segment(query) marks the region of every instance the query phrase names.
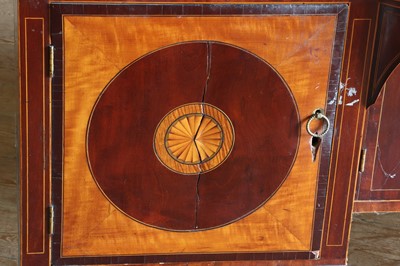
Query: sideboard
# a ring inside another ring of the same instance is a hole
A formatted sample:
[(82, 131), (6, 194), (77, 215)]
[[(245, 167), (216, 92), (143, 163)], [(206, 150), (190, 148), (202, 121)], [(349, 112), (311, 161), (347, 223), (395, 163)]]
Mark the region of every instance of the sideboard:
[(400, 99), (400, 0), (300, 1), (97, 1), (77, 1), (19, 0), (20, 132), (20, 192), (21, 265), (134, 265), (138, 264), (211, 265), (345, 265), (352, 212), (400, 211), (400, 168), (398, 103)]

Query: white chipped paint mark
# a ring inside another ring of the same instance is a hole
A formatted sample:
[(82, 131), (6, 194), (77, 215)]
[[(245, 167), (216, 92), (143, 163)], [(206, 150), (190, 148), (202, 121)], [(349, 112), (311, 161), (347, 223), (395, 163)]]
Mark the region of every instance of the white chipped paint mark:
[(339, 89), (341, 93), (347, 86), (348, 82), (348, 81), (352, 78), (347, 78), (345, 82), (345, 83), (340, 82), (340, 86)]
[(342, 105), (343, 101), (342, 103), (343, 96), (340, 96), (339, 99), (338, 104), (341, 105)]
[[(342, 105), (343, 101), (343, 96), (341, 95), (344, 90), (348, 90), (346, 89), (348, 81), (352, 78), (347, 78), (345, 83), (341, 82), (339, 84), (339, 93), (337, 93), (341, 96), (339, 96), (338, 105)], [(357, 91), (356, 88), (349, 88), (348, 95), (351, 96), (356, 95)], [(329, 104), (327, 105), (331, 105), (335, 104), (335, 103), (337, 99), (337, 95), (335, 95), (335, 97), (327, 103)], [(349, 95), (350, 94), (352, 95)]]
[(334, 98), (328, 102), (328, 105), (332, 105), (335, 104), (335, 103), (337, 99), (337, 94), (335, 94)]
[(339, 89), (340, 93), (344, 91), (346, 89), (348, 82), (351, 78), (347, 78), (345, 82), (346, 83), (340, 82)]
[(358, 99), (356, 100), (355, 100), (351, 102), (346, 104), (346, 106), (355, 106), (353, 105), (359, 102), (359, 99)]
[(392, 179), (396, 178), (397, 174), (397, 168), (399, 167), (400, 163), (400, 161), (398, 162), (394, 168), (390, 171), (389, 172), (385, 171), (385, 170), (381, 161), (381, 153), (380, 146), (377, 147), (378, 155), (377, 157), (381, 170), (386, 178), (386, 179), (383, 185), (385, 185), (388, 179)]
[(335, 94), (335, 97), (327, 103), (329, 104), (327, 105), (333, 105), (336, 101), (337, 100), (337, 96)]
[[(342, 105), (343, 101), (343, 96), (341, 95), (344, 90), (346, 90), (347, 84), (350, 79), (351, 78), (347, 78), (345, 83), (341, 82), (339, 84), (339, 93), (340, 97), (339, 95), (338, 105)], [(335, 98), (331, 100), (331, 101), (327, 103), (329, 104), (334, 104), (337, 99), (337, 96), (335, 96)]]
[(343, 91), (344, 87), (345, 89), (346, 84), (341, 82), (340, 83), (339, 90), (342, 91)]
[(318, 83), (314, 89), (315, 89), (315, 90), (320, 88), (320, 83)]
[(311, 253), (313, 253), (315, 257), (315, 259), (319, 259), (320, 257), (320, 250), (315, 250), (317, 251), (311, 251)]
[(357, 93), (357, 89), (354, 87), (350, 87), (352, 88), (346, 88), (347, 92), (347, 96), (351, 97), (356, 95)]

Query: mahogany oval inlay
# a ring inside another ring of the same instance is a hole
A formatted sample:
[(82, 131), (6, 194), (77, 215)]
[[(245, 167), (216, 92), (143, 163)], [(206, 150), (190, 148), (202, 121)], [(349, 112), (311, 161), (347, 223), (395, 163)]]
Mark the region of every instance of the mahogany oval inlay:
[(213, 41), (196, 41), (175, 44), (152, 52), (134, 61), (123, 69), (113, 78), (100, 95), (93, 109), (87, 128), (87, 155), (88, 165), (95, 181), (106, 198), (119, 210), (140, 223), (164, 230), (183, 231), (205, 230), (227, 225), (252, 213), (268, 201), (280, 187), (290, 172), (297, 154), (300, 134), (300, 121), (296, 103), (290, 90), (279, 73), (263, 59), (244, 49), (227, 44)]

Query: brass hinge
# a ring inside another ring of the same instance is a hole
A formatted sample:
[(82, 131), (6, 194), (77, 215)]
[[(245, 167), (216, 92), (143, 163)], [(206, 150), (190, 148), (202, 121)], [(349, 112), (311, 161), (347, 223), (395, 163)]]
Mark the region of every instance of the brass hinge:
[(53, 235), (54, 229), (54, 206), (52, 205), (51, 204), (48, 208), (48, 230), (50, 231), (48, 231), (50, 235)]
[(360, 172), (364, 172), (365, 168), (366, 159), (367, 149), (362, 149), (360, 155), (360, 159), (359, 170)]
[(50, 45), (49, 48), (49, 77), (52, 78), (53, 78), (54, 74), (54, 55), (55, 49), (53, 45)]

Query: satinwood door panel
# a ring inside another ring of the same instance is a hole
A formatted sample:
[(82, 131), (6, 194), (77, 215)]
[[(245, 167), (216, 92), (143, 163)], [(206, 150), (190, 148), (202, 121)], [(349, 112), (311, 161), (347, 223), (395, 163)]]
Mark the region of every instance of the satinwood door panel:
[(52, 86), (53, 148), (53, 197), (56, 213), (55, 233), (52, 238), (53, 262), (66, 264), (216, 260), (233, 260), (240, 254), (246, 258), (261, 256), (266, 259), (282, 254), (289, 259), (314, 259), (319, 257), (332, 130), (327, 128), (327, 123), (311, 123), (312, 132), (328, 131), (321, 142), (307, 133), (306, 124), (315, 109), (320, 108), (333, 128), (335, 107), (330, 100), (335, 95), (339, 77), (343, 40), (337, 30), (339, 11), (347, 10), (345, 5), (261, 5), (163, 4), (151, 5), (51, 4), (51, 36), (55, 51), (55, 75)]

